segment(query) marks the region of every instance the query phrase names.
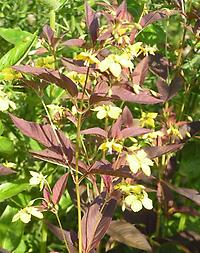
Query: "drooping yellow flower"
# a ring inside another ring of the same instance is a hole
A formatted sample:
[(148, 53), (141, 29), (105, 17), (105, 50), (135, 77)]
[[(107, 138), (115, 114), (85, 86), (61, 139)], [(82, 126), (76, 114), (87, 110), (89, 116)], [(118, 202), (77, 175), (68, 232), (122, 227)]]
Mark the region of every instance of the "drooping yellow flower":
[(2, 70), (1, 69), (0, 76), (0, 80), (10, 81), (15, 80), (22, 78), (22, 74), (18, 72), (11, 68), (6, 68)]
[(53, 56), (47, 56), (45, 57), (41, 57), (37, 58), (34, 62), (35, 67), (41, 67), (50, 69), (54, 69), (55, 67), (55, 60)]
[(107, 151), (108, 149), (108, 153), (111, 154), (112, 154), (112, 152), (113, 150), (119, 153), (122, 151), (123, 147), (121, 144), (118, 143), (117, 144), (113, 138), (111, 141), (108, 140), (100, 145), (99, 148), (100, 150)]
[(15, 214), (12, 220), (12, 222), (17, 222), (15, 221), (20, 220), (24, 223), (26, 223), (30, 222), (31, 218), (31, 215), (36, 217), (40, 219), (44, 218), (43, 217), (43, 214), (40, 212), (38, 208), (34, 207), (26, 207), (22, 209), (16, 214)]
[(42, 173), (38, 173), (34, 171), (30, 171), (30, 173), (32, 176), (29, 181), (30, 185), (40, 185), (40, 191), (42, 190), (46, 182), (46, 177), (48, 176), (43, 176)]
[(10, 107), (15, 110), (16, 108), (16, 106), (14, 102), (9, 99), (7, 94), (0, 89), (0, 111), (5, 111), (9, 109), (9, 107)]
[(130, 169), (134, 174), (138, 172), (141, 169), (145, 175), (149, 176), (151, 175), (151, 171), (150, 166), (153, 166), (153, 161), (152, 161), (148, 158), (146, 152), (142, 149), (132, 154), (127, 154), (127, 155), (126, 159), (129, 165)]
[(151, 113), (147, 112), (149, 113), (142, 112), (142, 114), (140, 120), (140, 121), (142, 125), (142, 127), (146, 126), (147, 127), (155, 128), (155, 123), (154, 119), (156, 118), (158, 114), (157, 113), (153, 113), (149, 112)]
[(142, 208), (143, 207), (149, 210), (150, 210), (153, 208), (153, 204), (151, 199), (149, 198), (144, 186), (142, 185), (130, 185), (126, 183), (121, 183), (114, 187), (121, 191), (125, 195), (125, 199), (124, 197), (122, 205), (122, 210), (124, 211), (126, 207), (130, 207), (134, 212), (137, 212), (141, 210)]
[(84, 61), (86, 66), (89, 66), (91, 64), (98, 64), (99, 62), (99, 61), (96, 57), (96, 55), (89, 51), (85, 51), (87, 52), (82, 52), (75, 57), (76, 60), (82, 60)]
[(115, 54), (111, 54), (107, 56), (104, 60), (99, 63), (99, 65), (98, 65), (101, 72), (104, 72), (108, 70), (116, 77), (118, 78), (121, 74), (122, 69), (123, 67), (128, 68), (131, 70), (133, 69), (133, 63), (132, 63), (130, 58), (128, 54), (124, 53), (120, 55)]
[[(171, 125), (169, 129), (167, 130), (167, 134), (170, 135), (180, 138), (182, 141), (183, 137), (180, 132), (177, 126), (175, 125)], [(187, 137), (191, 137), (190, 133), (188, 132), (185, 133), (189, 136)]]
[(67, 76), (68, 77), (73, 81), (76, 83), (82, 85), (80, 86), (84, 86), (86, 79), (86, 74), (84, 74), (78, 73), (74, 71), (71, 71), (66, 74)]
[(142, 49), (143, 54), (146, 56), (150, 55), (148, 54), (155, 55), (156, 50), (157, 52), (157, 47), (155, 46), (152, 47), (148, 45), (145, 45)]
[(136, 57), (140, 54), (142, 47), (142, 42), (137, 42), (133, 44), (128, 46), (126, 50), (127, 50), (132, 57)]
[(97, 111), (97, 117), (98, 119), (102, 119), (108, 117), (112, 118), (113, 119), (117, 119), (121, 113), (122, 111), (122, 109), (116, 106), (110, 105), (101, 105), (103, 106), (98, 106), (93, 109), (95, 111)]

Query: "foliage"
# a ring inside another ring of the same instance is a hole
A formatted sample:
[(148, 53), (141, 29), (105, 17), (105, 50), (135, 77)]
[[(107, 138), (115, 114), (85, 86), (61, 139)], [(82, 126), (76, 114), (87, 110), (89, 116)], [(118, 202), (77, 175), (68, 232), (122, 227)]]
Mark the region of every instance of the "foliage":
[(17, 4), (12, 1), (1, 2), (1, 18), (7, 15), (8, 11), (17, 9), (1, 24), (0, 33), (3, 43), (0, 64), (0, 145), (1, 164), (0, 169), (0, 252), (70, 252), (74, 253), (115, 252), (167, 252), (171, 249), (175, 252), (197, 252), (199, 245), (199, 192), (198, 175), (194, 167), (199, 165), (199, 156), (194, 154), (199, 145), (200, 120), (198, 85), (199, 75), (199, 42), (200, 20), (197, 3), (193, 1), (159, 1), (150, 3), (146, 1), (109, 1), (94, 2), (39, 0)]

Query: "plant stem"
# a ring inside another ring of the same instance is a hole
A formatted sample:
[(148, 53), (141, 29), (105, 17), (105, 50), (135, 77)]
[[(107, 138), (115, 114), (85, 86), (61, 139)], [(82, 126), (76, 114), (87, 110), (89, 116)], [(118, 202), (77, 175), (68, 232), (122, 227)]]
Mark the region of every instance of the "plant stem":
[(57, 212), (58, 211), (54, 212), (58, 222), (59, 227), (60, 227), (63, 238), (65, 245), (66, 248), (69, 253), (70, 253), (69, 247), (67, 242), (65, 236), (62, 226), (60, 219)]
[(47, 237), (48, 236), (46, 226), (43, 221), (42, 228), (42, 233), (40, 247), (40, 253), (46, 253), (46, 249)]
[(82, 253), (82, 234), (81, 217), (81, 204), (80, 200), (79, 183), (79, 168), (78, 164), (79, 158), (80, 138), (81, 138), (80, 134), (81, 126), (82, 115), (80, 112), (78, 116), (77, 129), (76, 147), (75, 155), (76, 163), (75, 171), (76, 170), (75, 178), (76, 190), (77, 203), (78, 215), (78, 229), (79, 247), (79, 253)]
[(49, 16), (50, 22), (50, 27), (51, 27), (54, 32), (55, 30), (55, 23), (56, 17), (55, 10), (50, 10)]

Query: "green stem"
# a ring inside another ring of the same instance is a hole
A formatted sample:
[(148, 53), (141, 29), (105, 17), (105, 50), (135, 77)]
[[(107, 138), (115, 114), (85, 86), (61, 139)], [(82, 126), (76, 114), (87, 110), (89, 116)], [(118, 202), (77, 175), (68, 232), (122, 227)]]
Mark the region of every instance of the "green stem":
[(40, 253), (46, 253), (46, 249), (47, 239), (48, 234), (47, 233), (47, 229), (45, 224), (43, 222), (42, 227), (42, 233), (40, 247)]
[(57, 212), (55, 212), (55, 215), (57, 219), (59, 227), (60, 227), (63, 238), (65, 245), (66, 248), (69, 253), (70, 253), (69, 247), (67, 242), (65, 236), (62, 226), (60, 219)]
[(51, 27), (54, 32), (55, 30), (55, 25), (56, 21), (55, 23), (56, 17), (55, 10), (50, 10), (49, 16), (50, 22), (50, 27)]

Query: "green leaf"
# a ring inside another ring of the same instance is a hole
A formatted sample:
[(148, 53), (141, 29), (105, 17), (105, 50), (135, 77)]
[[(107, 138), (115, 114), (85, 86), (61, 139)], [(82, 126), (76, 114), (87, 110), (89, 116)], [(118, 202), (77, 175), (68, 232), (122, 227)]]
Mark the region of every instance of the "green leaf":
[(3, 155), (1, 154), (6, 155), (10, 155), (14, 153), (14, 146), (12, 141), (6, 137), (2, 136), (0, 136), (0, 154)]
[(18, 181), (4, 183), (0, 185), (0, 202), (1, 202), (16, 195), (21, 192), (25, 190), (29, 187), (29, 183), (26, 182), (22, 180), (18, 180)]
[(12, 219), (15, 214), (17, 213), (18, 209), (12, 207), (8, 205), (4, 211), (0, 218), (0, 247), (12, 252), (17, 248), (20, 243), (23, 233), (24, 229), (24, 225), (23, 223), (19, 221), (12, 223)]
[(23, 31), (19, 28), (13, 28), (15, 29), (9, 28), (0, 28), (0, 36), (4, 39), (10, 43), (14, 44), (14, 45), (22, 41), (29, 36), (33, 35), (32, 34), (28, 32), (24, 31)]
[(0, 60), (0, 70), (14, 65), (17, 63), (19, 64), (26, 56), (30, 50), (35, 41), (36, 37), (37, 37), (36, 34), (31, 34), (31, 35), (27, 37), (22, 41), (16, 44), (15, 47), (8, 51)]

